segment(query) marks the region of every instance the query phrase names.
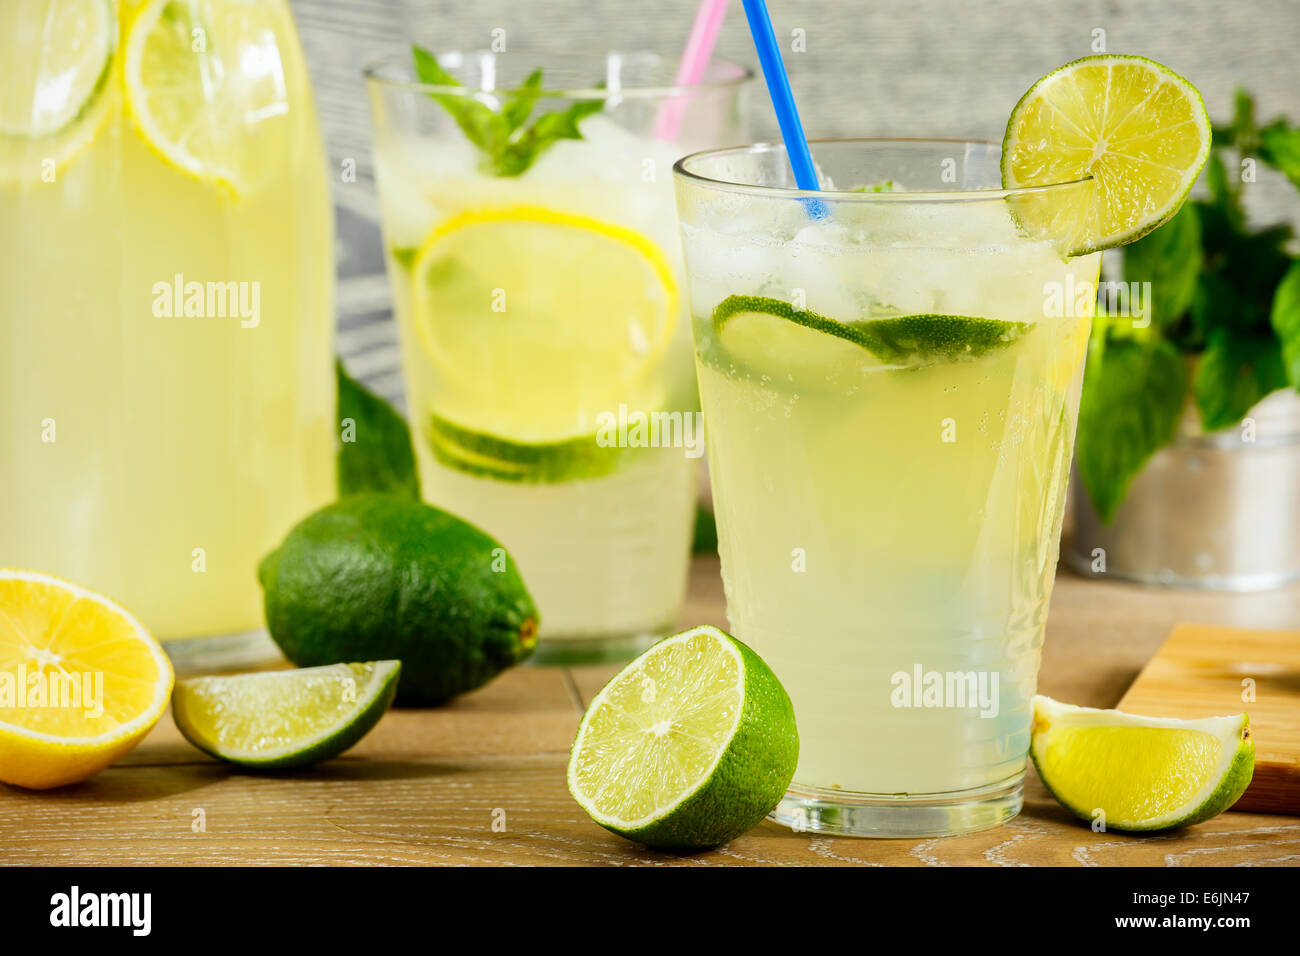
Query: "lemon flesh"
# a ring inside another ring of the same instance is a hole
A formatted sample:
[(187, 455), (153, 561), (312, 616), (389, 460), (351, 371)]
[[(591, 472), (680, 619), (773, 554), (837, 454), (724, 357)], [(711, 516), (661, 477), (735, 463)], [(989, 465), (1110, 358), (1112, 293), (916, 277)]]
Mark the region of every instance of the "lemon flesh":
[(572, 796), (597, 823), (623, 836), (655, 847), (702, 847), (723, 844), (756, 824), (776, 805), (791, 780), (797, 763), (798, 741), (790, 699), (768, 667), (747, 647), (713, 626), (700, 626), (661, 641), (613, 678), (593, 700), (582, 721), (571, 752), (567, 779)]
[(399, 661), (378, 661), (239, 675), (194, 678), (178, 682), (173, 697), (173, 710), (178, 728), (191, 743), (218, 758), (246, 766), (282, 769), (311, 765), (342, 753), (373, 728), (394, 699), (400, 670)]
[(149, 0), (131, 24), (123, 47), (127, 105), (143, 139), (165, 162), (195, 179), (225, 185), (237, 196), (257, 189), (283, 167), (289, 146), (289, 95), (281, 52), (288, 45), (273, 6), (245, 0)]
[(1244, 793), (1253, 772), (1254, 750), (1247, 714), (1192, 720), (1156, 718), (1063, 704), (1042, 695), (1035, 697), (1031, 755), (1041, 779), (1056, 799), (1084, 820), (1102, 819), (1107, 829), (1126, 831), (1151, 831), (1185, 826), (1204, 821), (1228, 808)]
[[(173, 671), (160, 646), (130, 613), (105, 597), (71, 583), (38, 572), (0, 569), (0, 781), (30, 788), (47, 788), (80, 781), (109, 765), (137, 744), (162, 715), (172, 688)], [(44, 698), (33, 696), (39, 687)]]
[(520, 443), (551, 443), (596, 434), (598, 414), (626, 402), (651, 411), (660, 399), (652, 375), (671, 338), (677, 321), (677, 290), (670, 266), (658, 246), (647, 236), (619, 225), (538, 206), (506, 206), (467, 211), (446, 220), (430, 233), (415, 256), (411, 280), (415, 332), (438, 377), (435, 415), (461, 428)]
[(1029, 231), (1061, 237), (1075, 256), (1131, 242), (1168, 220), (1182, 204), (1207, 159), (1211, 140), (1210, 122), (1199, 92), (1184, 78), (1154, 61), (1138, 56), (1100, 55), (1074, 61), (1040, 79), (1020, 100), (1009, 119), (1002, 147), (1002, 186), (1015, 188), (1067, 183), (1092, 178), (1092, 187), (1018, 196), (1013, 199), (1013, 213)]

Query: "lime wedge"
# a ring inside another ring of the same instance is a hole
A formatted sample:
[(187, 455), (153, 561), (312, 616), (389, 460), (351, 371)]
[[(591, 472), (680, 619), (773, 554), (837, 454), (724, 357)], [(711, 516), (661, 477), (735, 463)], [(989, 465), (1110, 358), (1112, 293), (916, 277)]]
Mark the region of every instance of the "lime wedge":
[(976, 317), (922, 314), (849, 322), (836, 321), (809, 310), (797, 310), (783, 300), (765, 297), (733, 295), (722, 301), (713, 312), (714, 332), (730, 356), (751, 369), (806, 382), (810, 377), (835, 378), (839, 373), (875, 364), (913, 366), (977, 356), (1010, 345), (1032, 328), (1032, 324)]
[(199, 180), (224, 184), (238, 196), (256, 189), (282, 168), (290, 146), (288, 86), (282, 55), (289, 47), (274, 5), (227, 0), (149, 0), (132, 22), (124, 45), (125, 86), (128, 106), (145, 142), (168, 164)]
[(544, 442), (521, 442), (469, 429), (433, 414), (430, 418), (428, 435), (431, 451), (440, 463), (467, 473), (503, 481), (527, 483), (552, 483), (600, 477), (620, 468), (642, 449), (600, 445), (595, 434)]
[(1191, 720), (1164, 719), (1063, 704), (1042, 695), (1034, 697), (1031, 756), (1044, 785), (1062, 805), (1084, 820), (1100, 819), (1110, 831), (1155, 831), (1187, 826), (1207, 820), (1232, 806), (1249, 785), (1255, 761), (1247, 714)]
[(1129, 243), (1167, 221), (1181, 206), (1210, 153), (1211, 125), (1199, 92), (1187, 80), (1160, 64), (1139, 56), (1101, 55), (1076, 60), (1039, 79), (1019, 101), (1008, 123), (1002, 147), (1002, 182), (1008, 188), (1068, 183), (1092, 176), (1093, 188), (1029, 194), (1014, 201), (1013, 212), (1030, 231), (1061, 237), (1075, 256)]
[(540, 206), (481, 207), (446, 219), (429, 234), (414, 257), (411, 270), (412, 324), (436, 377), (435, 414), (464, 428), (523, 444), (560, 442), (597, 431), (596, 416), (625, 404), (648, 411), (657, 407), (656, 370), (677, 324), (677, 288), (667, 259), (652, 239), (623, 226)]
[(776, 806), (791, 780), (797, 763), (798, 739), (792, 704), (775, 675), (751, 649), (715, 627), (701, 625), (664, 640), (627, 666), (596, 695), (582, 720), (571, 751), (567, 774), (570, 793), (596, 823), (631, 840), (658, 848), (699, 848), (724, 844), (754, 826)]
[(6, 0), (0, 7), (0, 63), (4, 64), (5, 81), (0, 84), (0, 135), (33, 139), (57, 136), (84, 115), (105, 84), (117, 39), (117, 20), (112, 0)]
[(311, 765), (342, 754), (372, 729), (393, 702), (400, 671), (400, 661), (387, 660), (228, 676), (199, 677), (177, 682), (172, 700), (174, 718), (181, 733), (196, 747), (220, 759), (246, 767), (260, 769), (292, 769)]

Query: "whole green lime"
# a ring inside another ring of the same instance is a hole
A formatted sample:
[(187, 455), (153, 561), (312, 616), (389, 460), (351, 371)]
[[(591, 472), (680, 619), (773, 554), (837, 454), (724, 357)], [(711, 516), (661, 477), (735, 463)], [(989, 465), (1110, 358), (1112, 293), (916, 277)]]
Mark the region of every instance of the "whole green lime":
[(268, 629), (283, 653), (298, 666), (317, 666), (361, 660), (399, 659), (402, 664), (396, 699), (399, 704), (432, 705), (478, 687), (534, 652), (539, 614), (506, 549), (486, 533), (449, 513), (400, 495), (364, 494), (345, 498), (318, 511), (297, 524), (280, 547), (265, 558), (259, 567)]

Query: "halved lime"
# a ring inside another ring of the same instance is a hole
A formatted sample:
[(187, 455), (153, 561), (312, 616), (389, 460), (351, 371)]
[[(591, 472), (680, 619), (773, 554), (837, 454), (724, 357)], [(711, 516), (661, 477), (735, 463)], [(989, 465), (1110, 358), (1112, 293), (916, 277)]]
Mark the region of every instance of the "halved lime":
[(200, 677), (177, 681), (172, 700), (174, 718), (181, 733), (196, 747), (220, 759), (254, 769), (289, 769), (312, 765), (343, 753), (372, 729), (393, 702), (400, 672), (400, 661), (388, 660), (226, 676)]
[(283, 57), (290, 47), (283, 33), (285, 27), (273, 5), (234, 0), (149, 0), (132, 22), (124, 46), (125, 86), (128, 106), (145, 142), (170, 165), (200, 180), (226, 184), (237, 196), (254, 190), (282, 168), (289, 148), (289, 92)]
[(428, 435), (430, 448), (438, 461), (446, 466), (472, 474), (504, 481), (527, 483), (551, 483), (600, 477), (618, 469), (642, 449), (600, 444), (596, 433), (543, 442), (522, 442), (470, 429), (433, 414), (429, 421)]
[(1002, 148), (1002, 183), (1008, 188), (1068, 183), (1092, 176), (1094, 187), (1025, 195), (1014, 202), (1014, 213), (1030, 231), (1059, 237), (1074, 256), (1130, 243), (1168, 220), (1181, 206), (1210, 153), (1211, 126), (1200, 94), (1192, 84), (1163, 65), (1143, 57), (1109, 54), (1082, 58), (1061, 67), (1036, 82), (1017, 104), (1007, 125)]
[(835, 378), (839, 373), (872, 365), (918, 365), (976, 356), (1011, 344), (1032, 328), (1032, 324), (966, 316), (923, 314), (844, 322), (829, 318), (809, 310), (798, 310), (785, 301), (768, 297), (731, 295), (715, 308), (712, 321), (715, 333), (727, 352), (750, 369), (804, 381), (814, 378)]
[(480, 208), (453, 216), (434, 228), (415, 255), (411, 273), (412, 323), (436, 376), (432, 413), (466, 430), (520, 445), (552, 445), (595, 434), (600, 412), (616, 413), (621, 403), (648, 413), (662, 400), (660, 364), (677, 324), (677, 288), (668, 259), (651, 238), (623, 226), (546, 207), (518, 205)]
[(1247, 714), (1191, 720), (1145, 717), (1114, 711), (1067, 705), (1041, 695), (1034, 697), (1031, 756), (1044, 785), (1061, 804), (1086, 821), (1101, 820), (1107, 829), (1121, 831), (1155, 831), (1187, 826), (1204, 821), (1231, 807), (1250, 784), (1255, 761)]
[(629, 839), (658, 848), (699, 848), (724, 844), (754, 826), (775, 807), (791, 781), (798, 759), (798, 738), (791, 699), (767, 665), (748, 647), (714, 626), (698, 626), (660, 642), (623, 669), (594, 697), (579, 727), (568, 765), (568, 788), (575, 799), (597, 824)]
[(51, 137), (65, 131), (86, 112), (105, 82), (117, 40), (117, 22), (113, 0), (6, 0), (0, 7), (0, 63), (4, 64), (5, 81), (0, 84), (0, 135), (33, 139)]

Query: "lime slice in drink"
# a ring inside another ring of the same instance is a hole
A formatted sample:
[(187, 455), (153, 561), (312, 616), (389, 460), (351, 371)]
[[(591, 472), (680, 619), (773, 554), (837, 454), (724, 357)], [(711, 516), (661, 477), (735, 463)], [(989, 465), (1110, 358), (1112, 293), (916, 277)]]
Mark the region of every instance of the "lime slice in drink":
[(1040, 695), (1035, 697), (1031, 749), (1032, 760), (1046, 787), (1061, 804), (1085, 821), (1102, 820), (1107, 829), (1121, 831), (1154, 831), (1197, 824), (1229, 808), (1247, 789), (1254, 767), (1254, 746), (1246, 713), (1191, 721), (1138, 716), (1109, 710), (1070, 706)]
[(1158, 63), (1139, 56), (1101, 55), (1076, 60), (1039, 79), (1019, 101), (1008, 123), (1002, 147), (1002, 182), (1008, 188), (1067, 183), (1092, 176), (1094, 188), (1030, 194), (1017, 198), (1012, 209), (1029, 232), (1061, 237), (1075, 256), (1129, 243), (1167, 221), (1182, 204), (1210, 153), (1211, 126), (1201, 96), (1187, 80)]
[(0, 136), (31, 138), (49, 138), (64, 131), (85, 114), (105, 83), (117, 38), (117, 21), (112, 0), (6, 0), (0, 6), (0, 63), (4, 64), (5, 81), (0, 85)]
[(596, 433), (544, 442), (520, 442), (469, 429), (436, 415), (431, 415), (427, 434), (430, 447), (436, 459), (444, 465), (472, 474), (504, 481), (527, 483), (549, 483), (595, 478), (616, 471), (641, 449), (600, 444)]
[(724, 844), (757, 824), (775, 807), (792, 779), (798, 756), (798, 738), (791, 701), (772, 671), (751, 649), (715, 627), (701, 625), (662, 641), (627, 666), (596, 695), (581, 722), (568, 762), (568, 789), (581, 806), (599, 825), (629, 839), (658, 848), (700, 848)]
[(809, 310), (797, 310), (785, 301), (768, 297), (732, 295), (725, 299), (713, 310), (712, 323), (715, 336), (728, 357), (747, 371), (780, 380), (806, 381), (833, 380), (846, 373), (852, 373), (866, 366), (879, 364), (866, 349), (862, 337), (853, 326), (830, 319)]
[(308, 766), (335, 757), (352, 746), (374, 727), (393, 701), (400, 672), (400, 661), (391, 660), (227, 676), (199, 677), (177, 682), (172, 700), (175, 721), (183, 736), (198, 748), (225, 761), (257, 769), (288, 769)]
[(427, 236), (414, 258), (410, 285), (414, 328), (436, 376), (435, 414), (467, 429), (521, 443), (553, 443), (595, 433), (600, 412), (616, 412), (620, 403), (636, 403), (649, 412), (656, 397), (653, 374), (672, 337), (677, 321), (677, 288), (667, 258), (649, 237), (620, 225), (539, 206), (517, 205), (476, 209), (446, 219)]
[(988, 352), (1010, 345), (1032, 328), (1032, 324), (976, 317), (930, 314), (922, 314), (863, 321), (855, 324), (866, 348), (886, 363), (903, 365), (980, 356)]
[(729, 355), (747, 367), (775, 377), (834, 379), (839, 373), (877, 364), (912, 366), (976, 356), (1010, 345), (1031, 328), (1031, 324), (967, 316), (921, 314), (848, 322), (836, 321), (809, 310), (797, 310), (785, 301), (766, 297), (732, 295), (719, 304), (713, 312), (713, 330)]
[(124, 46), (125, 88), (129, 110), (145, 142), (168, 164), (197, 179), (225, 185), (238, 196), (256, 189), (285, 164), (290, 145), (288, 92), (282, 59), (287, 44), (276, 32), (283, 29), (274, 5), (228, 0), (149, 0), (131, 23)]
[(52, 161), (55, 175), (90, 144), (115, 109), (117, 98), (110, 94), (118, 26), (113, 0), (4, 0), (0, 5), (0, 60), (5, 78), (0, 84), (0, 181), (35, 182), (48, 178)]

